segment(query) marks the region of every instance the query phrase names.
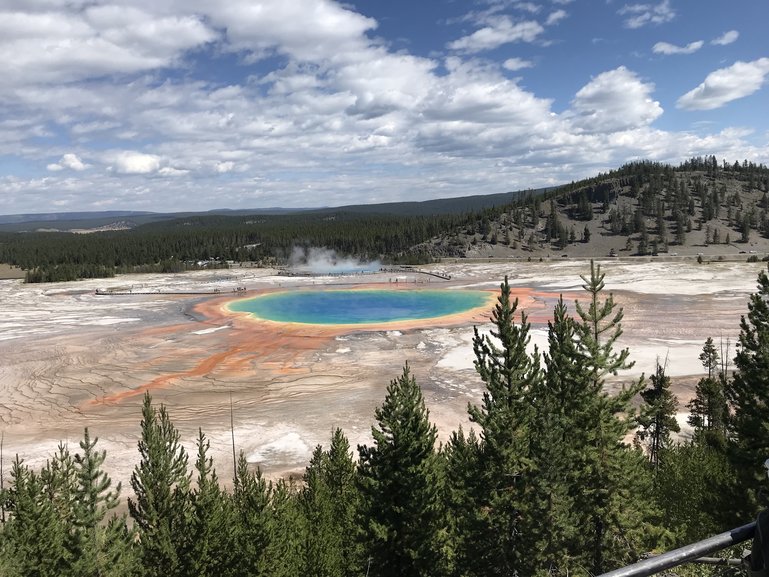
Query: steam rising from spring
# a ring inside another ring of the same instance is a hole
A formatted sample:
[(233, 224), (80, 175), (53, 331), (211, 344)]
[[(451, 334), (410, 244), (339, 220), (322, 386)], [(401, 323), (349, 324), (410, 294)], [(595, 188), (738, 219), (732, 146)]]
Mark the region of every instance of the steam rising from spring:
[(341, 257), (333, 250), (325, 248), (310, 248), (306, 250), (301, 247), (294, 247), (289, 262), (289, 266), (293, 271), (321, 275), (345, 274), (375, 272), (382, 268), (379, 260), (366, 262), (350, 257)]

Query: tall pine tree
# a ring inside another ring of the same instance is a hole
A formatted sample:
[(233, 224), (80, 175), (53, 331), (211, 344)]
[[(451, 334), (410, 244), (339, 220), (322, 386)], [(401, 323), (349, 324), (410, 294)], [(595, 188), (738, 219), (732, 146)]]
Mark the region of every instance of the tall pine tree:
[(475, 507), (480, 516), (474, 523), (477, 532), (472, 536), (476, 543), (482, 543), (473, 562), (479, 575), (511, 575), (522, 570), (531, 560), (532, 543), (536, 540), (535, 521), (529, 506), (531, 502), (527, 494), (534, 469), (530, 456), (530, 436), (534, 413), (529, 390), (543, 378), (537, 349), (531, 356), (526, 349), (530, 340), (528, 319), (522, 312), (519, 324), (515, 319), (519, 300), (512, 301), (507, 276), (500, 287), (500, 293), (491, 318), (494, 327), (489, 334), (482, 334), (475, 328), (473, 343), (476, 369), (486, 386), (481, 405), (468, 407), (470, 420), (480, 427), (478, 450), (479, 478), (475, 493)]
[(241, 452), (237, 462), (233, 496), (236, 512), (235, 535), (239, 556), (236, 574), (243, 575), (259, 575), (270, 574), (267, 553), (272, 541), (273, 519), (271, 508), (271, 500), (272, 486), (263, 477), (260, 469), (251, 470), (245, 457)]
[(725, 376), (716, 374), (720, 361), (720, 357), (711, 337), (708, 337), (699, 356), (704, 368), (708, 371), (707, 376), (699, 380), (695, 389), (695, 397), (686, 405), (690, 412), (688, 422), (694, 429), (694, 437), (697, 442), (704, 442), (709, 445), (721, 449), (725, 448), (728, 416), (728, 407), (724, 389)]
[(544, 379), (532, 387), (530, 395), (534, 411), (535, 426), (531, 429), (531, 458), (535, 465), (534, 476), (529, 482), (534, 500), (534, 519), (540, 521), (534, 530), (539, 529), (538, 540), (531, 555), (537, 561), (536, 568), (539, 574), (558, 575), (572, 574), (579, 566), (575, 542), (580, 531), (574, 506), (575, 482), (573, 463), (578, 460), (578, 449), (573, 442), (573, 430), (576, 425), (575, 416), (581, 405), (585, 390), (584, 360), (578, 347), (574, 320), (569, 316), (564, 300), (560, 298), (553, 310), (553, 319), (548, 322), (548, 349), (544, 356), (546, 369)]
[(401, 377), (390, 382), (383, 405), (377, 408), (375, 413), (378, 426), (372, 427), (373, 446), (359, 446), (359, 478), (361, 497), (361, 521), (363, 525), (365, 553), (370, 563), (368, 574), (373, 577), (422, 576), (446, 575), (445, 540), (445, 512), (443, 506), (440, 472), (437, 455), (434, 448), (437, 434), (436, 428), (430, 422), (421, 391), (406, 364)]
[(183, 556), (185, 543), (181, 537), (187, 534), (186, 522), (189, 515), (189, 503), (190, 477), (187, 469), (188, 455), (181, 445), (179, 431), (174, 427), (164, 405), (157, 409), (153, 406), (150, 395), (146, 393), (142, 408), (141, 437), (138, 444), (141, 461), (135, 468), (131, 478), (131, 486), (137, 498), (128, 500), (129, 511), (139, 532), (142, 566), (146, 575), (161, 577), (170, 577), (183, 574), (184, 562)]
[(234, 511), (231, 498), (221, 489), (212, 459), (209, 455), (210, 443), (200, 428), (197, 441), (197, 456), (194, 467), (196, 472), (196, 485), (190, 494), (190, 506), (187, 512), (186, 533), (178, 536), (185, 544), (182, 560), (184, 574), (191, 577), (226, 576), (237, 576), (237, 557), (234, 526)]
[(464, 577), (485, 575), (478, 561), (485, 547), (480, 547), (476, 537), (482, 534), (486, 518), (486, 512), (475, 505), (482, 500), (484, 485), (481, 480), (481, 460), (478, 440), (472, 428), (466, 437), (461, 427), (458, 431), (453, 432), (442, 451), (446, 485), (446, 498), (449, 510), (448, 523), (452, 552), (451, 575), (455, 577)]
[(2, 536), (3, 544), (2, 551), (10, 566), (23, 576), (32, 575), (40, 577), (58, 577), (62, 575), (74, 575), (72, 571), (73, 553), (70, 547), (69, 530), (68, 522), (60, 514), (50, 493), (46, 492), (46, 485), (42, 475), (33, 471), (17, 456), (12, 465), (11, 474), (11, 485), (7, 507), (10, 517), (3, 528)]
[(769, 456), (769, 277), (765, 271), (760, 271), (758, 278), (758, 289), (749, 299), (747, 316), (741, 316), (740, 332), (735, 359), (735, 372), (732, 380), (728, 383), (726, 391), (733, 412), (729, 424), (731, 436), (730, 453), (735, 468), (739, 474), (739, 494), (735, 496), (734, 509), (746, 518), (756, 515), (758, 491), (766, 481), (763, 463)]
[(88, 428), (85, 428), (83, 440), (79, 444), (82, 451), (74, 455), (74, 466), (76, 477), (72, 534), (75, 559), (73, 568), (76, 574), (95, 577), (106, 576), (131, 575), (134, 569), (135, 557), (131, 539), (131, 534), (126, 527), (125, 516), (119, 517), (113, 514), (108, 520), (107, 515), (118, 506), (121, 487), (120, 482), (113, 490), (111, 477), (101, 468), (106, 458), (106, 451), (96, 451), (97, 438), (91, 439)]
[(357, 495), (355, 483), (355, 465), (351, 457), (349, 441), (338, 427), (332, 435), (331, 445), (328, 451), (324, 451), (321, 446), (317, 447), (305, 472), (301, 501), (307, 525), (306, 564), (303, 573), (323, 577), (350, 576), (359, 574), (363, 564), (356, 553), (356, 527)]
[(578, 548), (587, 553), (586, 566), (592, 574), (599, 574), (613, 566), (619, 566), (637, 559), (641, 537), (651, 535), (647, 530), (648, 524), (643, 522), (645, 497), (644, 492), (649, 490), (649, 479), (642, 454), (629, 448), (624, 440), (635, 424), (629, 401), (643, 388), (641, 381), (630, 387), (623, 386), (617, 394), (611, 395), (604, 389), (606, 378), (632, 366), (627, 349), (615, 350), (616, 341), (622, 335), (621, 322), (624, 313), (616, 304), (611, 293), (603, 300), (604, 278), (600, 266), (591, 261), (590, 276), (582, 276), (588, 297), (587, 306), (576, 303), (576, 310), (580, 320), (576, 325), (585, 389), (580, 397), (581, 405), (573, 408), (576, 420), (572, 438), (580, 452), (574, 466), (577, 473), (573, 491), (584, 543)]
[(657, 362), (655, 374), (651, 378), (651, 386), (640, 392), (644, 402), (638, 420), (641, 429), (637, 432), (637, 437), (646, 447), (650, 463), (655, 471), (659, 466), (662, 454), (672, 445), (671, 433), (680, 431), (680, 427), (675, 417), (678, 404), (677, 398), (670, 390), (670, 377), (666, 375), (664, 366)]

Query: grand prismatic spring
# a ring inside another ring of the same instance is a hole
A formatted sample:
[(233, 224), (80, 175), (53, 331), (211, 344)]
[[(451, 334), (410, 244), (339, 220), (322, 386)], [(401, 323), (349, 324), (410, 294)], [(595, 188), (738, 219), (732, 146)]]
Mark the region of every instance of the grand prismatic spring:
[(229, 311), (248, 313), (254, 318), (279, 322), (318, 325), (364, 325), (443, 317), (463, 312), (486, 305), (489, 301), (490, 295), (488, 291), (467, 290), (415, 290), (355, 289), (357, 290), (291, 291), (275, 292), (233, 302), (227, 305)]

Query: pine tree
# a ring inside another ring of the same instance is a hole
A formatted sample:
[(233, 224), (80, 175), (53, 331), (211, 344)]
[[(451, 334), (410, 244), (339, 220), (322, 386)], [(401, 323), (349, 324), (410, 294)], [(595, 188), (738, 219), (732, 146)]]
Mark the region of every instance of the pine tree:
[[(58, 517), (67, 525), (73, 522), (76, 499), (77, 476), (74, 460), (66, 444), (60, 442), (57, 448), (57, 452), (49, 459), (39, 473), (42, 489), (46, 497), (51, 503)], [(67, 543), (70, 548), (72, 543)]]
[(650, 463), (655, 470), (659, 467), (661, 456), (671, 445), (671, 433), (681, 431), (675, 417), (678, 403), (676, 397), (670, 390), (670, 377), (665, 374), (665, 366), (657, 362), (655, 374), (651, 378), (651, 386), (640, 392), (645, 403), (641, 410), (638, 420), (640, 428), (637, 434), (638, 439), (646, 446)]
[(489, 335), (482, 335), (475, 328), (473, 341), (476, 370), (486, 386), (481, 406), (468, 406), (470, 420), (480, 426), (478, 486), (475, 507), (484, 514), (476, 521), (477, 533), (472, 537), (478, 543), (484, 543), (473, 563), (478, 574), (495, 575), (510, 575), (523, 568), (536, 540), (535, 521), (528, 508), (527, 484), (532, 476), (533, 464), (530, 458), (530, 430), (534, 413), (527, 391), (542, 379), (539, 354), (537, 350), (530, 356), (527, 350), (530, 326), (524, 313), (519, 323), (514, 322), (518, 301), (511, 302), (508, 281), (505, 277), (491, 320), (494, 328)]
[(630, 401), (642, 388), (641, 382), (621, 390), (617, 395), (610, 395), (604, 391), (605, 378), (632, 366), (627, 348), (616, 352), (613, 347), (621, 333), (622, 309), (617, 309), (611, 293), (605, 300), (601, 300), (605, 276), (598, 265), (591, 261), (590, 277), (582, 276), (584, 289), (589, 295), (586, 309), (577, 301), (576, 308), (580, 320), (575, 327), (582, 358), (586, 389), (582, 406), (573, 412), (578, 419), (574, 432), (574, 443), (583, 451), (574, 465), (579, 477), (576, 484), (580, 491), (574, 495), (575, 507), (582, 518), (579, 526), (583, 527), (584, 551), (589, 552), (588, 566), (593, 574), (600, 574), (610, 565), (623, 565), (637, 557), (637, 539), (644, 534), (643, 528), (642, 494), (648, 483), (640, 451), (631, 451), (623, 441), (634, 425)]
[(3, 528), (3, 552), (10, 565), (16, 569), (20, 576), (57, 577), (64, 575), (74, 575), (71, 570), (73, 558), (69, 541), (68, 527), (61, 517), (41, 475), (30, 470), (17, 455), (12, 465), (8, 507), (10, 517)]
[(233, 529), (234, 513), (229, 496), (221, 489), (212, 459), (208, 454), (210, 443), (200, 428), (197, 441), (197, 458), (195, 463), (196, 477), (196, 486), (190, 495), (190, 507), (186, 524), (186, 534), (177, 536), (186, 544), (182, 560), (184, 575), (200, 577), (236, 575), (236, 559), (235, 538)]
[(306, 558), (303, 574), (321, 577), (329, 577), (341, 574), (339, 563), (341, 544), (340, 536), (334, 530), (334, 519), (331, 502), (330, 489), (325, 482), (324, 470), (328, 456), (319, 444), (314, 451), (304, 476), (304, 486), (301, 497), (301, 502), (307, 528)]
[(372, 427), (374, 446), (359, 445), (359, 472), (365, 552), (370, 559), (369, 575), (382, 577), (409, 575), (414, 577), (446, 574), (444, 517), (438, 461), (434, 448), (437, 432), (435, 426), (431, 425), (420, 389), (406, 364), (402, 376), (390, 382), (384, 402), (375, 412), (378, 427)]
[(162, 404), (159, 409), (153, 408), (150, 394), (145, 394), (142, 411), (141, 436), (138, 446), (141, 457), (140, 464), (136, 466), (131, 477), (131, 485), (137, 499), (128, 499), (129, 512), (139, 532), (141, 549), (141, 562), (146, 575), (155, 575), (159, 577), (169, 577), (182, 574), (184, 561), (182, 557), (185, 545), (182, 537), (187, 534), (186, 520), (188, 516), (190, 477), (187, 469), (188, 457), (180, 442), (180, 435), (171, 422), (166, 409)]
[(265, 551), (264, 557), (267, 563), (266, 574), (276, 577), (292, 577), (302, 574), (305, 558), (306, 528), (298, 496), (298, 490), (292, 479), (280, 479), (273, 487), (270, 501), (272, 516), (270, 541)]
[(744, 493), (743, 506), (734, 504), (738, 511), (751, 516), (755, 514), (757, 493), (765, 479), (762, 465), (769, 455), (769, 371), (769, 277), (765, 271), (760, 271), (758, 278), (758, 291), (752, 294), (749, 300), (747, 317), (742, 315), (737, 351), (734, 361), (736, 369), (733, 378), (727, 385), (726, 394), (733, 411), (729, 424), (730, 432), (733, 437), (730, 453), (735, 467), (740, 474), (740, 490)]
[(258, 575), (269, 574), (267, 552), (272, 540), (273, 524), (273, 517), (271, 509), (271, 501), (272, 487), (263, 477), (260, 469), (251, 471), (244, 455), (240, 453), (237, 463), (233, 497), (236, 510), (236, 523), (235, 534), (239, 556), (236, 575)]
[(712, 337), (708, 337), (703, 347), (703, 352), (698, 356), (704, 368), (706, 368), (708, 372), (708, 378), (714, 378), (714, 371), (718, 368), (719, 360), (719, 355), (717, 350), (714, 345)]
[(734, 471), (725, 453), (721, 450), (696, 441), (676, 444), (667, 451), (655, 475), (654, 490), (655, 499), (660, 508), (664, 526), (674, 533), (672, 547), (679, 547), (714, 535), (733, 525), (735, 521), (731, 513), (723, 514), (730, 509), (724, 498), (729, 493), (728, 488), (734, 484)]
[(74, 511), (72, 526), (75, 558), (74, 569), (76, 574), (96, 577), (108, 575), (131, 575), (135, 561), (131, 544), (131, 536), (126, 526), (125, 517), (114, 516), (105, 523), (108, 513), (117, 507), (121, 488), (120, 482), (113, 490), (111, 478), (102, 468), (107, 452), (95, 450), (98, 438), (91, 439), (88, 428), (85, 428), (83, 440), (79, 444), (82, 452), (74, 455), (74, 465), (77, 479), (75, 488)]
[(724, 379), (716, 376), (716, 372), (720, 363), (720, 357), (712, 338), (708, 337), (703, 347), (703, 351), (699, 356), (704, 368), (707, 369), (707, 377), (700, 379), (695, 388), (695, 397), (686, 405), (690, 412), (688, 422), (694, 429), (694, 438), (715, 447), (724, 448), (726, 441), (726, 427), (728, 416), (728, 408), (724, 390)]
[(333, 433), (330, 449), (326, 452), (319, 445), (314, 452), (304, 478), (305, 485), (301, 495), (301, 502), (307, 527), (306, 564), (303, 574), (322, 576), (350, 576), (358, 574), (362, 565), (356, 551), (354, 536), (357, 528), (355, 521), (357, 505), (357, 494), (355, 486), (355, 465), (351, 457), (349, 443), (341, 430), (337, 428)]
[(450, 540), (453, 556), (450, 574), (456, 577), (480, 576), (485, 574), (478, 561), (480, 557), (479, 551), (483, 550), (476, 539), (477, 535), (482, 535), (485, 518), (484, 510), (475, 505), (485, 499), (483, 484), (480, 479), (481, 461), (479, 442), (472, 428), (466, 437), (461, 427), (458, 431), (453, 432), (441, 453), (443, 457), (446, 483), (446, 497), (450, 514), (448, 518)]
[(554, 308), (552, 321), (548, 321), (548, 350), (544, 355), (545, 375), (543, 380), (535, 381), (528, 392), (534, 409), (533, 424), (530, 431), (533, 474), (528, 481), (533, 519), (539, 523), (532, 526), (531, 531), (537, 536), (533, 549), (528, 555), (532, 558), (534, 570), (550, 575), (569, 575), (575, 571), (575, 542), (578, 529), (574, 506), (575, 482), (573, 464), (578, 458), (575, 453), (579, 449), (572, 444), (575, 410), (579, 410), (585, 390), (584, 360), (577, 344), (573, 319), (569, 316), (564, 302), (561, 297)]

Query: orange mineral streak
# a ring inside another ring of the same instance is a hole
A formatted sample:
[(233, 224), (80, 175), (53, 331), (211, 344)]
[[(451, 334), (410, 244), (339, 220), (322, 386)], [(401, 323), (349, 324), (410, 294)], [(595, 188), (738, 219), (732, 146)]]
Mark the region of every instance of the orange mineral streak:
[[(190, 333), (208, 328), (218, 329), (212, 333), (197, 337), (202, 340), (193, 349), (175, 348), (172, 354), (161, 354), (144, 366), (183, 365), (191, 360), (195, 363), (188, 369), (164, 373), (133, 389), (113, 392), (86, 402), (87, 406), (113, 404), (165, 387), (181, 379), (198, 379), (216, 373), (217, 377), (242, 376), (266, 371), (274, 375), (302, 374), (308, 371), (300, 360), (301, 355), (323, 349), (337, 336), (359, 332), (394, 330), (405, 331), (426, 328), (478, 325), (482, 327), (488, 323), (498, 293), (490, 290), (488, 302), (483, 306), (461, 313), (435, 318), (365, 325), (312, 325), (297, 323), (283, 323), (257, 319), (246, 313), (237, 313), (227, 310), (227, 304), (233, 300), (232, 296), (218, 297), (201, 302), (194, 307), (195, 314), (204, 320), (198, 325), (182, 324), (147, 330), (142, 335), (147, 337), (189, 338)], [(519, 310), (524, 309), (534, 324), (545, 323), (553, 306), (547, 301), (553, 301), (559, 295), (522, 288), (513, 288), (511, 297), (519, 299)], [(248, 298), (273, 291), (253, 291), (239, 298)], [(365, 285), (379, 288), (383, 285)], [(190, 358), (199, 353), (197, 360)]]

